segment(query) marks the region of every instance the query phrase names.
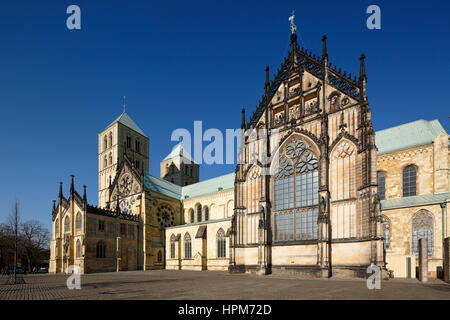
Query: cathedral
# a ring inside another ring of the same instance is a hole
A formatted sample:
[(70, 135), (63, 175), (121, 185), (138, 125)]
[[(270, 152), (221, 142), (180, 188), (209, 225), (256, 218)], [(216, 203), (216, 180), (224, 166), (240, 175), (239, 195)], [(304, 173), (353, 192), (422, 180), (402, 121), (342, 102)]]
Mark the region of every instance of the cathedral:
[(449, 236), (447, 206), (450, 200), (449, 137), (438, 120), (420, 120), (377, 132), (372, 127), (372, 113), (366, 94), (365, 55), (361, 54), (359, 77), (353, 77), (330, 63), (325, 35), (322, 39), (322, 54), (318, 56), (298, 46), (295, 26), (291, 29), (290, 50), (272, 80), (267, 66), (264, 93), (253, 113), (247, 118), (243, 109), (241, 127), (243, 139), (235, 172), (200, 182), (200, 168), (180, 142), (160, 163), (160, 177), (149, 174), (149, 139), (125, 111), (98, 135), (98, 206), (89, 205), (85, 186), (82, 197), (75, 189), (72, 175), (69, 196), (64, 195), (61, 181), (58, 198), (53, 204), (50, 273), (64, 272), (71, 265), (78, 265), (83, 273), (130, 270), (170, 269), (175, 270), (226, 270), (232, 273), (245, 272), (258, 274), (289, 273), (304, 277), (365, 277), (367, 267), (373, 264), (380, 267), (384, 275), (392, 271), (395, 277), (415, 277), (418, 257), (418, 239), (426, 237), (428, 241), (429, 276), (438, 277), (442, 271), (443, 259), (442, 240)]

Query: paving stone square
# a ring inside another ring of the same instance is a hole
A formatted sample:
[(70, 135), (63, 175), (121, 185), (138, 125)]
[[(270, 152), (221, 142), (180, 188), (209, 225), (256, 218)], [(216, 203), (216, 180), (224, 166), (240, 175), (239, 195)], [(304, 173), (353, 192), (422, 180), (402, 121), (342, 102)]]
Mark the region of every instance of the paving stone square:
[(450, 299), (450, 285), (436, 279), (432, 279), (424, 285), (415, 279), (393, 279), (381, 282), (381, 290), (368, 290), (365, 279), (300, 279), (294, 276), (284, 275), (278, 275), (260, 276), (248, 274), (230, 274), (226, 272), (208, 271), (188, 271), (154, 270), (152, 271), (136, 271), (113, 273), (101, 273), (81, 275), (81, 290), (69, 290), (66, 285), (68, 275), (62, 274), (51, 274), (29, 275), (24, 276), (26, 283), (17, 285), (6, 285), (7, 276), (0, 276), (0, 300), (40, 300), (59, 299), (92, 300), (152, 299), (211, 300), (229, 299), (236, 300), (255, 299), (259, 300), (334, 299), (366, 300), (395, 299), (420, 299), (433, 300)]

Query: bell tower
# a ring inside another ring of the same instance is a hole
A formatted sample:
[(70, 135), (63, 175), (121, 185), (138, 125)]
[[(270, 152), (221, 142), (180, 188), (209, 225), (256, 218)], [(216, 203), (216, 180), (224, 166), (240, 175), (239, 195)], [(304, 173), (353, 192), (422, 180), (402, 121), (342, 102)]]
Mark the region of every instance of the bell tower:
[(120, 165), (122, 163), (124, 154), (131, 160), (136, 169), (146, 172), (149, 172), (149, 139), (145, 134), (128, 115), (125, 110), (125, 102), (124, 105), (124, 110), (122, 114), (102, 131), (98, 135), (98, 203), (99, 207), (105, 207), (109, 197), (109, 185), (113, 182)]

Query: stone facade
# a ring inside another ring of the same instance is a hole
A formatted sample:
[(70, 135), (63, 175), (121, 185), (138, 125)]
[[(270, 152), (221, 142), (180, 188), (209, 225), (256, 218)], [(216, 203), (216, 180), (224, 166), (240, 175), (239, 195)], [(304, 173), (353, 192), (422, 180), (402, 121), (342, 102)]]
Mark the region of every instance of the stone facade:
[(450, 198), (449, 137), (438, 121), (421, 120), (375, 133), (372, 124), (372, 114), (366, 94), (365, 56), (361, 54), (359, 79), (352, 78), (329, 64), (325, 36), (321, 58), (297, 46), (296, 33), (291, 36), (291, 50), (271, 82), (267, 67), (264, 95), (248, 122), (243, 109), (241, 128), (243, 143), (235, 173), (199, 182), (199, 167), (178, 145), (160, 164), (160, 178), (149, 175), (149, 139), (125, 112), (99, 135), (99, 208), (87, 205), (86, 196), (80, 197), (73, 187), (73, 179), (69, 199), (63, 196), (61, 186), (58, 202), (53, 208), (50, 272), (64, 272), (69, 265), (79, 265), (83, 272), (160, 269), (211, 270), (224, 270), (262, 274), (289, 273), (307, 277), (366, 276), (367, 267), (374, 263), (384, 272), (393, 271), (395, 277), (415, 277), (418, 260), (418, 243), (420, 238), (427, 238), (428, 277), (436, 277), (443, 265), (442, 239), (449, 236), (447, 206)]

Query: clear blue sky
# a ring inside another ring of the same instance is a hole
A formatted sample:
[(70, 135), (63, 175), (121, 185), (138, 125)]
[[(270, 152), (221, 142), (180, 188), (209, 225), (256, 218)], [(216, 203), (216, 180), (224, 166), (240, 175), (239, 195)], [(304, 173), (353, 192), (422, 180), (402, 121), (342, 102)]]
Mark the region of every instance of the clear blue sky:
[[(0, 138), (0, 221), (6, 220), (15, 198), (20, 199), (23, 219), (37, 218), (50, 228), (52, 200), (57, 198), (59, 180), (64, 181), (64, 193), (68, 196), (69, 174), (75, 174), (76, 189), (81, 193), (83, 184), (88, 185), (88, 202), (97, 205), (97, 134), (122, 112), (122, 96), (127, 95), (127, 112), (150, 138), (150, 173), (159, 175), (159, 161), (171, 150), (170, 134), (176, 128), (193, 129), (193, 120), (202, 120), (204, 128), (222, 129), (240, 127), (241, 109), (244, 105), (252, 113), (263, 92), (266, 65), (271, 66), (271, 77), (288, 51), (290, 12), (295, 8), (297, 29), (303, 45), (321, 55), (321, 37), (325, 32), (328, 36), (328, 51), (331, 62), (354, 74), (358, 73), (360, 52), (366, 53), (369, 103), (372, 109), (374, 126), (376, 131), (420, 119), (439, 119), (449, 133), (449, 56), (450, 6), (448, 1), (256, 1), (117, 1), (107, 0), (10, 1), (3, 0), (0, 5), (0, 95), (1, 115)], [(81, 7), (81, 31), (66, 29), (66, 7), (74, 3)], [(381, 30), (370, 31), (366, 27), (366, 7), (377, 3), (381, 8)], [(234, 166), (220, 165), (210, 166), (202, 165), (201, 180), (234, 171)]]

